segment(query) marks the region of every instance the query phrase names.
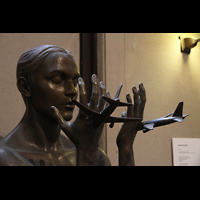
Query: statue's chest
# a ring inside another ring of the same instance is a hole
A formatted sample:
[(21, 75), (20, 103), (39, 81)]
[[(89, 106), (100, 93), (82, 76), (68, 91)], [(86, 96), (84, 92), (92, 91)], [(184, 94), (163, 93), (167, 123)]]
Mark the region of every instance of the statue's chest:
[(43, 153), (29, 152), (21, 151), (23, 152), (18, 152), (23, 158), (24, 159), (30, 163), (30, 165), (35, 166), (72, 166), (76, 165), (76, 157), (75, 152), (67, 152), (62, 154), (60, 153), (53, 154), (49, 153)]

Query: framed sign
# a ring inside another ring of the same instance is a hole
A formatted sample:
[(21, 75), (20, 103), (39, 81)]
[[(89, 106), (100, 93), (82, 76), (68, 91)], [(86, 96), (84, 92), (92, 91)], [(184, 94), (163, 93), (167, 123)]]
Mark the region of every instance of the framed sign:
[(172, 138), (173, 157), (173, 165), (176, 166), (200, 166), (200, 138)]

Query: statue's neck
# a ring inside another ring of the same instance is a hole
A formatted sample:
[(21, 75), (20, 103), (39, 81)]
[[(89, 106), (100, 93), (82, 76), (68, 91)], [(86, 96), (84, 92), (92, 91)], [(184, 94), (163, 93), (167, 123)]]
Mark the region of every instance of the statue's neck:
[(40, 149), (44, 150), (45, 151), (57, 151), (59, 143), (60, 131), (60, 127), (58, 123), (53, 119), (45, 117), (45, 116), (38, 112), (32, 107), (28, 108), (27, 108), (23, 118), (22, 119), (20, 123), (25, 125), (27, 127), (28, 131), (26, 138), (27, 136), (29, 141), (30, 139), (32, 143)]

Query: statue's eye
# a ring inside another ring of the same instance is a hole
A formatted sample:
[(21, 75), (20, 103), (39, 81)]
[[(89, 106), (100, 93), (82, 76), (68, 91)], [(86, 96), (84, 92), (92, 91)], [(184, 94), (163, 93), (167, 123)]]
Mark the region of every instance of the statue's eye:
[(52, 78), (52, 80), (53, 82), (58, 84), (62, 82), (62, 80), (61, 76), (56, 76)]

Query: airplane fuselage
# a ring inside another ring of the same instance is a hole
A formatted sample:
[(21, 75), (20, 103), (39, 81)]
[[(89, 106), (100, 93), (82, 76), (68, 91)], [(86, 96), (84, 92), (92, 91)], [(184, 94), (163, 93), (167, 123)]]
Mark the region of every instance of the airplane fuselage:
[(154, 124), (153, 127), (157, 127), (166, 125), (177, 122), (175, 119), (177, 118), (175, 117), (170, 117), (166, 118), (160, 118), (153, 120), (142, 122), (138, 124), (137, 129), (138, 130), (142, 130), (146, 132), (150, 130), (148, 130), (143, 126), (149, 124)]
[(120, 101), (119, 100), (119, 99), (115, 100), (114, 100), (112, 104), (107, 105), (100, 113), (101, 117), (96, 120), (93, 121), (94, 125), (94, 127), (98, 127), (100, 123), (101, 124), (104, 123), (108, 117), (112, 114), (117, 107)]
[[(157, 127), (166, 125), (177, 122), (182, 122), (184, 118), (190, 115), (188, 114), (182, 116), (183, 107), (183, 103), (181, 100), (178, 105), (174, 112), (169, 114), (165, 116), (154, 120), (142, 122), (138, 123), (137, 128), (137, 130), (143, 130), (144, 134), (145, 133), (149, 131), (154, 129), (154, 127)], [(169, 117), (170, 116), (172, 117)]]

